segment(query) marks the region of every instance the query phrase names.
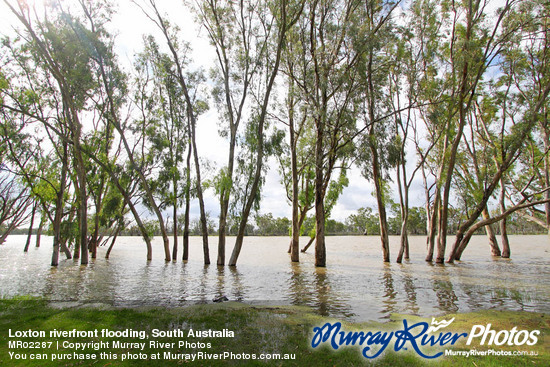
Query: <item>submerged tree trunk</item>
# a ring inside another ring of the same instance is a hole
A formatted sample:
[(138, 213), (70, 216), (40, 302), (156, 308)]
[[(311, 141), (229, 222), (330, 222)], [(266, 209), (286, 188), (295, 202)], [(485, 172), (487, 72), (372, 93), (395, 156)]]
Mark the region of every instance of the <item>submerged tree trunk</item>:
[[(227, 177), (224, 177), (225, 182), (222, 183), (222, 188), (220, 194), (220, 209), (218, 237), (218, 250), (217, 265), (221, 266), (225, 265), (226, 236), (227, 234), (227, 218), (232, 187), (235, 148), (236, 144), (236, 135), (237, 133), (235, 124), (231, 121), (230, 126), (230, 143), (228, 160), (227, 173), (226, 172)], [(231, 120), (233, 120), (231, 114)]]
[[(409, 258), (409, 252), (408, 229), (409, 206), (408, 199), (408, 192), (409, 188), (406, 181), (406, 170), (403, 164), (403, 189), (401, 185), (400, 169), (398, 165), (397, 172), (398, 188), (400, 200), (400, 206), (402, 222), (401, 226), (400, 241), (400, 248), (396, 262), (401, 263), (404, 256), (407, 261)], [(402, 161), (404, 161), (404, 155), (401, 156)]]
[(407, 229), (408, 223), (408, 209), (404, 207), (404, 210), (401, 228), (400, 243), (400, 248), (396, 262), (401, 263), (404, 256), (407, 261), (409, 258), (409, 245)]
[[(501, 241), (502, 245), (502, 252), (501, 256), (504, 258), (510, 258), (511, 253), (507, 231), (507, 219), (505, 216), (500, 222)], [(506, 212), (505, 196), (506, 192), (504, 182), (504, 178), (501, 178), (500, 204), (499, 202), (501, 214)]]
[[(486, 225), (485, 228), (489, 243), (491, 250), (492, 257), (493, 256), (501, 256), (501, 251), (499, 247), (497, 239), (494, 231), (491, 225)], [(490, 219), (490, 215), (488, 210), (486, 206), (482, 213), (482, 216), (484, 220)]]
[(40, 247), (41, 237), (43, 230), (44, 225), (46, 220), (45, 215), (44, 216), (42, 213), (41, 218), (37, 232), (36, 236), (36, 240), (35, 247), (38, 248)]
[(294, 120), (292, 116), (289, 121), (290, 135), (291, 159), (292, 192), (292, 220), (291, 243), (290, 247), (291, 259), (292, 262), (299, 262), (299, 243), (300, 229), (301, 225), (299, 215), (299, 193), (298, 170), (297, 166), (296, 137), (294, 126)]
[(382, 179), (379, 167), (378, 152), (374, 142), (370, 142), (370, 146), (372, 157), (372, 172), (375, 185), (375, 190), (377, 203), (379, 214), (379, 220), (381, 244), (383, 255), (383, 262), (390, 262), (389, 240), (387, 218), (385, 204), (383, 194)]
[(34, 218), (38, 204), (35, 202), (33, 205), (33, 206), (30, 219), (29, 230), (28, 230), (26, 243), (24, 248), (24, 252), (28, 252), (28, 251), (30, 244), (32, 235), (32, 231), (34, 222)]
[(175, 179), (173, 181), (173, 194), (174, 198), (173, 207), (173, 241), (172, 260), (177, 260), (178, 244), (178, 230), (177, 207), (178, 198), (177, 191), (177, 183)]
[(183, 255), (182, 260), (187, 262), (189, 254), (189, 227), (190, 205), (190, 191), (191, 183), (190, 176), (192, 147), (189, 143), (188, 153), (186, 163), (186, 175), (185, 198), (185, 209), (184, 220), (183, 243)]
[(58, 266), (59, 262), (59, 254), (60, 244), (62, 240), (61, 237), (61, 223), (63, 215), (63, 207), (68, 167), (68, 150), (67, 143), (63, 143), (63, 150), (62, 165), (60, 179), (60, 186), (56, 194), (56, 201), (54, 219), (52, 224), (54, 236), (53, 241), (53, 249), (51, 262), (51, 266)]
[(311, 237), (310, 239), (304, 248), (302, 248), (301, 252), (304, 253), (306, 252), (313, 243), (315, 240), (315, 236)]
[(111, 243), (106, 253), (105, 258), (108, 259), (113, 248), (117, 238), (119, 234), (122, 229), (122, 225), (118, 225), (116, 230), (111, 241)]
[(173, 245), (172, 256), (172, 260), (177, 260), (178, 244), (178, 240), (177, 235), (178, 237), (177, 220), (177, 208), (175, 205), (173, 208)]
[[(200, 220), (202, 233), (203, 245), (204, 264), (206, 265), (210, 264), (210, 260), (208, 242), (208, 230), (206, 217), (206, 213), (203, 196), (200, 170), (199, 159), (196, 144), (195, 134), (196, 130), (195, 124), (196, 122), (194, 117), (192, 117), (191, 122), (191, 140), (193, 149), (193, 153), (196, 171), (196, 184), (197, 194), (199, 202), (200, 214)], [(189, 113), (192, 115), (192, 112)]]

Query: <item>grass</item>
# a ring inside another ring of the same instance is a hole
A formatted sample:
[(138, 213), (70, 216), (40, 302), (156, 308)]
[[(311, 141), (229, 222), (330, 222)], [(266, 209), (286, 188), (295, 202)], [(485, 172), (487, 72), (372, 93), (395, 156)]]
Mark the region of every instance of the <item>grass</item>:
[[(473, 325), (491, 323), (496, 330), (511, 330), (515, 325), (519, 329), (540, 330), (539, 342), (533, 347), (491, 347), (496, 350), (526, 350), (538, 352), (538, 356), (504, 357), (493, 356), (475, 357), (441, 357), (433, 361), (424, 360), (410, 351), (393, 352), (388, 350), (381, 356), (370, 362), (361, 356), (359, 347), (344, 347), (336, 351), (324, 345), (315, 349), (310, 348), (313, 327), (323, 325), (328, 319), (315, 314), (309, 308), (293, 307), (251, 306), (234, 302), (168, 309), (150, 308), (116, 309), (99, 305), (93, 307), (51, 308), (45, 300), (19, 299), (0, 300), (0, 366), (175, 366), (180, 365), (213, 366), (223, 365), (270, 366), (441, 366), (550, 366), (550, 315), (540, 313), (487, 311), (466, 314), (448, 315), (444, 319), (456, 318), (449, 330), (454, 332), (469, 331)], [(77, 353), (96, 353), (96, 360), (75, 360), (51, 361), (51, 354), (71, 354), (75, 351), (68, 349), (45, 349), (9, 349), (8, 340), (45, 341), (57, 341), (49, 336), (50, 330), (93, 330), (97, 329), (122, 330), (129, 329), (151, 333), (152, 329), (171, 330), (175, 328), (185, 330), (221, 330), (225, 328), (235, 332), (235, 338), (157, 338), (161, 342), (176, 343), (174, 348), (158, 349), (148, 347), (151, 339), (101, 338), (58, 338), (74, 342), (104, 341), (110, 343), (115, 340), (147, 343), (145, 350), (121, 349), (95, 350), (88, 348)], [(203, 360), (194, 362), (182, 359), (163, 360), (163, 352), (184, 353), (186, 349), (177, 347), (179, 340), (191, 342), (211, 343), (211, 348), (186, 350), (191, 353), (201, 351), (206, 353), (241, 352), (258, 355), (262, 353), (294, 354), (296, 359), (271, 361), (249, 360)], [(402, 327), (402, 319), (406, 317), (409, 323), (422, 320), (416, 316), (394, 315), (389, 323), (342, 323), (345, 330), (396, 330)], [(9, 330), (45, 330), (46, 338), (8, 338)], [(122, 355), (144, 353), (149, 357), (145, 360), (120, 360)], [(99, 359), (100, 351), (118, 355), (118, 359)], [(26, 355), (27, 359), (11, 359), (9, 351)], [(45, 354), (48, 360), (31, 360), (31, 354)], [(463, 342), (452, 347), (457, 350), (470, 350)], [(440, 347), (431, 351), (441, 351), (448, 347)], [(159, 353), (161, 360), (151, 359)], [(483, 346), (477, 346), (477, 350), (484, 350)]]

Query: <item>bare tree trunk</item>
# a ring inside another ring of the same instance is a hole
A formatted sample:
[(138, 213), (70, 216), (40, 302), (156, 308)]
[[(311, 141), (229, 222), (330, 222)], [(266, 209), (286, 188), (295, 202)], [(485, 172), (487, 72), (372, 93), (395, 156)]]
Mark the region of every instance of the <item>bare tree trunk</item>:
[(178, 244), (178, 240), (177, 217), (177, 208), (178, 207), (174, 206), (173, 211), (173, 245), (172, 256), (172, 260), (177, 260)]
[(217, 265), (221, 266), (225, 265), (225, 252), (226, 246), (227, 224), (227, 216), (229, 207), (229, 203), (232, 187), (234, 159), (236, 140), (236, 133), (237, 135), (236, 127), (232, 121), (230, 124), (230, 134), (231, 134), (228, 160), (227, 179), (229, 185), (227, 188), (224, 184), (220, 194), (220, 211), (218, 233), (218, 252)]
[(191, 119), (191, 140), (193, 149), (193, 153), (196, 171), (196, 184), (197, 194), (199, 202), (200, 214), (201, 232), (202, 230), (203, 247), (204, 263), (206, 265), (210, 264), (210, 260), (208, 242), (208, 231), (204, 201), (203, 196), (201, 179), (199, 159), (196, 144), (195, 136), (196, 128), (195, 123), (196, 123), (195, 119), (192, 115), (192, 111), (190, 109), (189, 112)]
[[(80, 257), (81, 248), (80, 243), (81, 240), (80, 237), (76, 237), (78, 238), (75, 238), (74, 255), (74, 259), (79, 259)], [(76, 221), (77, 221), (77, 225), (80, 229), (80, 217), (77, 216)], [(73, 221), (72, 214), (69, 217), (69, 222), (71, 222)]]
[[(509, 258), (511, 254), (508, 236), (507, 231), (507, 219), (505, 216), (500, 222), (501, 239), (502, 245), (502, 252), (501, 256), (504, 258)], [(506, 191), (505, 187), (504, 178), (501, 178), (500, 205), (500, 209), (501, 213), (506, 212), (505, 195)]]
[[(408, 229), (408, 219), (409, 215), (408, 200), (408, 193), (409, 187), (407, 186), (406, 173), (405, 167), (403, 165), (403, 188), (401, 184), (400, 170), (398, 165), (397, 172), (397, 178), (399, 183), (398, 185), (400, 201), (400, 206), (402, 222), (400, 236), (400, 248), (397, 259), (397, 263), (402, 263), (403, 254), (408, 261), (409, 258), (409, 252)], [(404, 155), (401, 156), (402, 161), (404, 161)]]
[(409, 246), (407, 229), (408, 221), (408, 209), (404, 208), (405, 213), (403, 215), (401, 230), (400, 243), (400, 248), (397, 259), (397, 263), (401, 263), (402, 261), (403, 256), (404, 254), (406, 260), (410, 259), (409, 258)]
[(122, 225), (118, 225), (113, 236), (111, 243), (106, 253), (105, 258), (108, 259), (113, 248), (117, 238), (119, 234), (122, 229)]
[(188, 153), (186, 162), (187, 166), (186, 171), (185, 206), (184, 222), (183, 243), (183, 255), (182, 260), (187, 262), (189, 254), (189, 227), (190, 205), (190, 190), (191, 184), (190, 179), (191, 161), (192, 147), (189, 143)]
[(53, 249), (51, 262), (51, 266), (58, 266), (59, 262), (59, 250), (61, 241), (61, 222), (63, 214), (63, 206), (66, 183), (66, 179), (68, 167), (68, 151), (67, 144), (65, 143), (63, 144), (64, 152), (63, 150), (62, 165), (60, 179), (60, 186), (56, 196), (56, 204), (55, 209), (54, 220), (52, 224), (53, 228), (54, 235), (53, 242)]
[[(489, 242), (492, 256), (501, 256), (501, 251), (499, 247), (497, 239), (493, 229), (491, 225), (487, 225), (486, 227), (485, 225), (486, 232)], [(482, 213), (482, 216), (485, 220), (490, 218), (490, 215), (487, 208), (486, 206)]]
[(32, 235), (32, 231), (34, 222), (34, 218), (36, 211), (37, 207), (37, 203), (35, 202), (32, 209), (29, 227), (29, 230), (28, 230), (26, 243), (24, 248), (24, 252), (28, 252), (28, 251), (30, 244)]
[(372, 176), (375, 186), (375, 190), (379, 216), (379, 220), (381, 243), (384, 262), (390, 262), (389, 240), (387, 220), (382, 183), (382, 174), (380, 171), (380, 165), (378, 153), (378, 149), (375, 138), (375, 90), (373, 80), (373, 52), (372, 49), (369, 53), (369, 60), (367, 66), (368, 101), (368, 113), (371, 126), (370, 127), (368, 141), (371, 153), (372, 165)]
[(60, 244), (60, 249), (65, 255), (67, 259), (71, 259), (72, 257), (71, 251), (70, 250), (67, 246), (66, 244), (66, 240), (62, 240)]
[(7, 228), (5, 232), (0, 236), (0, 244), (4, 243), (7, 238), (12, 231), (17, 227), (16, 222), (14, 219)]
[[(218, 250), (217, 265), (221, 266), (225, 265), (225, 257), (226, 239), (227, 227), (227, 216), (229, 201), (224, 198), (221, 198), (220, 203), (220, 211), (218, 231)], [(219, 195), (223, 195), (223, 192)]]
[(291, 163), (292, 189), (292, 230), (291, 234), (292, 236), (290, 248), (291, 258), (291, 262), (299, 262), (299, 237), (300, 233), (299, 212), (299, 192), (298, 173), (297, 162), (296, 141), (296, 137), (294, 127), (294, 120), (292, 116), (289, 120), (290, 135)]
[[(425, 260), (429, 262), (433, 261), (433, 257), (435, 245), (435, 240), (437, 232), (438, 217), (440, 197), (440, 191), (436, 186), (435, 196), (433, 202), (433, 208), (430, 209), (429, 201), (427, 202), (427, 206), (426, 210), (428, 215), (427, 216), (428, 221), (427, 226), (427, 255)], [(429, 194), (426, 195), (429, 197)]]
[(307, 251), (314, 241), (315, 239), (315, 235), (313, 238), (312, 236), (304, 248), (302, 248), (301, 252), (304, 253)]
[[(550, 149), (550, 133), (548, 123), (548, 113), (544, 114), (545, 121), (544, 132), (545, 141), (544, 142), (544, 148), (547, 153)], [(546, 187), (550, 187), (550, 155), (546, 154), (544, 161), (545, 170), (544, 174), (545, 184)], [(545, 218), (548, 234), (550, 237), (550, 202), (545, 203)], [(544, 199), (550, 199), (550, 191), (546, 191), (544, 194)]]
[(376, 196), (379, 214), (379, 221), (381, 242), (384, 262), (390, 262), (389, 242), (387, 221), (386, 210), (383, 196), (382, 179), (380, 176), (378, 160), (378, 153), (376, 147), (371, 144), (372, 161), (373, 167), (372, 166), (373, 179), (375, 184)]
[(35, 247), (38, 248), (40, 247), (41, 236), (43, 231), (43, 227), (45, 223), (46, 217), (45, 219), (45, 215), (41, 215), (41, 218), (37, 232), (36, 238), (36, 242)]
[[(299, 217), (298, 224), (299, 231), (300, 231), (307, 215), (308, 208), (303, 208), (301, 212)], [(292, 239), (292, 237), (289, 246), (288, 253), (291, 253)], [(305, 251), (300, 251), (303, 252)]]
[(482, 227), (496, 222), (506, 217), (514, 212), (525, 208), (530, 207), (537, 205), (545, 204), (549, 199), (545, 199), (537, 201), (527, 201), (527, 197), (524, 197), (521, 202), (510, 208), (505, 211), (497, 216), (479, 221), (468, 228), (468, 229), (458, 244), (456, 253), (453, 260), (460, 260), (461, 256), (462, 255), (470, 240), (475, 231)]

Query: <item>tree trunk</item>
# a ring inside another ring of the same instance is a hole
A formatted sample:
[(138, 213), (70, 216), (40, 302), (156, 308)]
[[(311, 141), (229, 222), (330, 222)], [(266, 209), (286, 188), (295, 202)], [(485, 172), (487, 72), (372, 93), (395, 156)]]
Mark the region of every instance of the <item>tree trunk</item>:
[[(81, 240), (80, 237), (76, 237), (78, 238), (75, 238), (74, 255), (74, 259), (79, 259), (80, 257), (81, 248), (80, 243)], [(80, 229), (80, 217), (76, 217), (77, 225)], [(72, 222), (73, 218), (69, 217), (69, 222)]]
[[(400, 206), (402, 222), (400, 236), (400, 248), (397, 259), (397, 263), (401, 263), (404, 255), (407, 261), (409, 257), (408, 224), (409, 209), (408, 208), (408, 190), (405, 165), (402, 163), (403, 177), (401, 182), (400, 169), (398, 165), (397, 170), (398, 188), (400, 200)], [(404, 154), (402, 149), (401, 154), (401, 161), (404, 162), (405, 160)]]
[[(505, 216), (500, 222), (501, 239), (502, 245), (502, 252), (501, 256), (504, 258), (509, 258), (511, 254), (510, 249), (509, 241), (507, 231), (507, 219)], [(504, 178), (501, 178), (500, 204), (500, 208), (501, 214), (506, 211), (505, 196), (506, 191), (505, 189)]]
[(191, 128), (191, 139), (193, 150), (194, 161), (196, 170), (196, 184), (197, 194), (199, 202), (200, 212), (200, 219), (203, 243), (203, 247), (204, 263), (206, 265), (210, 264), (209, 250), (208, 243), (208, 231), (204, 201), (203, 197), (201, 179), (199, 159), (196, 144), (196, 138), (195, 140), (196, 132), (196, 121), (190, 110)]
[[(545, 123), (543, 127), (544, 133), (544, 148), (547, 153), (550, 149), (550, 132), (547, 119), (548, 113), (544, 114)], [(546, 154), (544, 161), (545, 172), (544, 173), (545, 187), (550, 187), (550, 155)], [(548, 234), (550, 237), (550, 202), (545, 203), (545, 220), (547, 228)], [(544, 199), (550, 199), (550, 190), (546, 190), (544, 194)]]
[(110, 254), (113, 248), (118, 235), (122, 229), (122, 225), (118, 225), (116, 230), (113, 236), (113, 238), (109, 247), (106, 253), (105, 258), (109, 260)]
[[(302, 209), (299, 216), (298, 225), (299, 231), (301, 230), (303, 223), (305, 220), (307, 213), (308, 209), (306, 208), (302, 208)], [(292, 241), (292, 236), (289, 245), (288, 252), (290, 255), (291, 251)], [(300, 251), (303, 252), (305, 251)], [(299, 240), (299, 237), (298, 238)]]
[(433, 261), (433, 257), (435, 245), (435, 241), (437, 232), (438, 216), (439, 211), (440, 195), (440, 190), (436, 187), (435, 197), (433, 203), (433, 207), (429, 216), (428, 230), (427, 235), (427, 255), (425, 260), (429, 262)]
[(186, 172), (185, 201), (184, 227), (183, 238), (183, 255), (182, 260), (187, 262), (189, 254), (189, 227), (190, 205), (190, 191), (191, 183), (190, 179), (191, 161), (192, 146), (189, 143), (188, 153), (186, 162), (187, 166)]
[(64, 252), (67, 259), (71, 259), (72, 257), (71, 251), (70, 250), (67, 246), (66, 244), (66, 240), (62, 240), (60, 244), (60, 250)]
[(58, 266), (59, 262), (59, 251), (61, 240), (61, 224), (63, 213), (63, 207), (67, 173), (68, 167), (68, 148), (66, 143), (63, 144), (64, 151), (62, 159), (62, 165), (60, 179), (60, 186), (56, 196), (56, 202), (54, 218), (52, 225), (53, 229), (54, 236), (53, 241), (53, 249), (51, 262), (51, 266)]
[[(487, 225), (486, 227), (485, 225), (486, 232), (489, 242), (492, 256), (501, 256), (501, 251), (499, 247), (497, 239), (493, 229), (491, 225)], [(483, 220), (484, 219), (489, 219), (490, 217), (489, 211), (488, 210), (486, 206), (482, 213)]]
[(79, 141), (75, 141), (75, 148), (76, 161), (79, 162), (74, 166), (76, 166), (78, 182), (78, 193), (77, 195), (79, 199), (78, 205), (79, 227), (79, 235), (81, 251), (80, 262), (82, 266), (88, 264), (88, 248), (87, 246), (88, 242), (87, 207), (88, 203), (87, 203), (86, 172), (83, 159), (81, 154)]
[(40, 247), (41, 236), (43, 231), (43, 227), (45, 223), (45, 215), (41, 215), (41, 219), (39, 225), (36, 236), (36, 242), (35, 247), (38, 248)]
[(401, 263), (402, 261), (403, 256), (404, 254), (406, 260), (410, 259), (409, 258), (409, 254), (408, 231), (407, 227), (408, 223), (408, 209), (404, 208), (405, 213), (404, 213), (402, 221), (400, 241), (400, 248), (397, 259), (397, 263)]
[(37, 203), (35, 202), (32, 209), (29, 227), (29, 230), (28, 230), (26, 243), (24, 248), (24, 252), (28, 252), (28, 249), (30, 245), (32, 234), (32, 230), (34, 222), (34, 218), (36, 211), (37, 207)]
[(379, 214), (379, 220), (381, 243), (383, 255), (383, 262), (390, 262), (390, 255), (389, 244), (388, 229), (386, 211), (383, 195), (382, 179), (380, 175), (377, 149), (373, 141), (369, 138), (372, 157), (372, 172), (375, 185), (376, 198)]
[(298, 172), (297, 163), (296, 140), (294, 125), (294, 119), (290, 118), (289, 124), (290, 132), (291, 164), (292, 188), (292, 226), (290, 251), (291, 255), (291, 262), (299, 262), (299, 238), (300, 234), (299, 211), (299, 191)]
[(315, 239), (315, 237), (311, 237), (307, 244), (304, 247), (301, 251), (303, 253), (305, 253), (309, 248), (311, 246)]
[(4, 243), (7, 238), (12, 231), (18, 226), (16, 226), (16, 222), (15, 220), (10, 223), (10, 224), (6, 229), (6, 230), (0, 237), (0, 244)]
[[(224, 177), (225, 182), (222, 183), (222, 189), (220, 193), (220, 210), (218, 236), (218, 250), (217, 265), (221, 266), (225, 265), (226, 233), (227, 235), (227, 216), (229, 207), (229, 203), (233, 182), (234, 159), (236, 140), (236, 128), (233, 122), (230, 122), (230, 143), (228, 161), (227, 171), (226, 173), (227, 177)], [(226, 102), (230, 104), (230, 101)], [(233, 121), (232, 117), (231, 121)]]
[(325, 228), (324, 190), (324, 174), (323, 170), (324, 164), (324, 148), (323, 144), (324, 136), (325, 122), (322, 117), (316, 118), (316, 123), (315, 164), (315, 218), (316, 222), (315, 245), (315, 266), (320, 267), (326, 267)]
[(174, 197), (173, 210), (173, 243), (172, 260), (177, 260), (178, 244), (178, 229), (177, 208), (177, 184), (176, 180), (174, 180), (173, 185), (173, 193)]

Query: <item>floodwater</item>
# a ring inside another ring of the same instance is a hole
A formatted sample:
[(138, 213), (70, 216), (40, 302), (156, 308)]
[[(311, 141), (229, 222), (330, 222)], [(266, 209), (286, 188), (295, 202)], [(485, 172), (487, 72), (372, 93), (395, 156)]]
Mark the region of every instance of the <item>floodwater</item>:
[[(100, 247), (97, 258), (86, 267), (73, 260), (62, 260), (57, 268), (50, 267), (52, 237), (43, 237), (41, 248), (31, 247), (27, 254), (22, 253), (26, 236), (10, 236), (0, 248), (0, 297), (27, 295), (44, 297), (56, 302), (107, 303), (116, 306), (153, 305), (171, 307), (210, 302), (220, 296), (248, 303), (298, 305), (310, 305), (318, 314), (359, 321), (387, 319), (391, 313), (413, 314), (429, 317), (451, 312), (467, 312), (486, 309), (550, 312), (550, 242), (548, 236), (510, 236), (512, 259), (492, 258), (485, 236), (475, 236), (463, 255), (463, 261), (453, 265), (436, 265), (425, 262), (425, 237), (410, 237), (411, 259), (403, 264), (382, 262), (379, 238), (359, 236), (327, 237), (327, 268), (314, 268), (313, 245), (306, 254), (301, 253), (300, 264), (292, 264), (287, 253), (289, 239), (285, 237), (246, 237), (237, 267), (203, 266), (201, 237), (191, 238), (189, 262), (165, 262), (160, 238), (155, 238), (153, 245), (153, 260), (147, 263), (145, 245), (139, 237), (120, 237), (107, 261), (104, 257), (107, 248)], [(217, 237), (210, 237), (211, 261), (216, 262)], [(399, 238), (391, 237), (392, 262), (397, 254)], [(227, 253), (231, 251), (234, 238), (229, 238)], [(303, 245), (308, 238), (301, 238)]]

